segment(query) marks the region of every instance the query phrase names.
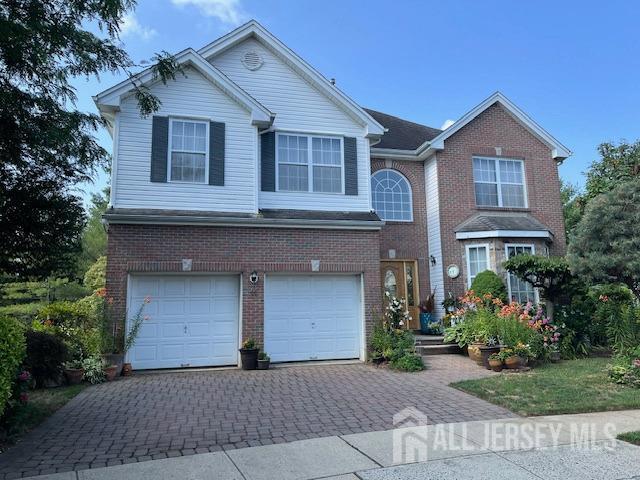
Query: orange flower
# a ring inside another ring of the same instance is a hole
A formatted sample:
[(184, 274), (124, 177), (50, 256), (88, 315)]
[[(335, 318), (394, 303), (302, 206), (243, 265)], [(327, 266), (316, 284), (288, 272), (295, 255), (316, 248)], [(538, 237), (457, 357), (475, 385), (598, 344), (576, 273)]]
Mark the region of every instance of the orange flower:
[(95, 293), (98, 297), (104, 298), (105, 297), (107, 292), (105, 287), (103, 287), (96, 290)]
[(150, 296), (146, 296), (144, 299), (144, 303), (147, 304), (149, 304), (151, 302), (151, 298)]

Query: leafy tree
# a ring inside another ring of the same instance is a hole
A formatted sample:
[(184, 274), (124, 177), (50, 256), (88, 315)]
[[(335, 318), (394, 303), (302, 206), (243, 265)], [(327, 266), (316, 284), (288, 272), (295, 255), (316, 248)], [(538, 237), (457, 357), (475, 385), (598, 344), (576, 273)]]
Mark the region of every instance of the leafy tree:
[[(0, 252), (0, 273), (44, 276), (61, 269), (69, 269), (68, 260), (79, 248), (78, 239), (84, 216), (79, 199), (69, 192), (74, 185), (91, 179), (96, 170), (108, 164), (108, 153), (95, 141), (94, 132), (105, 123), (98, 115), (78, 111), (75, 107), (76, 93), (70, 82), (71, 78), (98, 76), (101, 72), (124, 73), (132, 77), (131, 69), (135, 66), (127, 54), (118, 44), (118, 36), (124, 15), (135, 6), (135, 0), (4, 0), (0, 5), (0, 159), (0, 226), (4, 235)], [(153, 73), (164, 82), (174, 77), (179, 68), (172, 57), (163, 52), (153, 57)], [(133, 78), (136, 99), (142, 115), (148, 115), (159, 108), (160, 100)], [(86, 30), (86, 25), (94, 25), (100, 30), (99, 34)]]
[(618, 143), (606, 142), (599, 145), (598, 149), (601, 159), (592, 163), (588, 172), (585, 193), (586, 200), (589, 201), (599, 195), (610, 191), (621, 183), (632, 180), (640, 181), (640, 139), (633, 144), (623, 140)]
[(640, 181), (631, 181), (619, 185), (610, 192), (600, 195), (589, 202), (583, 218), (577, 227), (574, 239), (569, 248), (568, 256), (572, 271), (589, 283), (603, 283), (616, 282), (625, 284), (640, 300), (640, 227)]
[(83, 274), (102, 256), (106, 254), (107, 237), (102, 220), (102, 216), (108, 207), (109, 188), (105, 188), (102, 193), (94, 193), (92, 196), (91, 205), (89, 208), (88, 219), (82, 232), (81, 238), (82, 252), (79, 257), (78, 262), (78, 266), (79, 274)]
[(547, 302), (547, 312), (551, 317), (553, 314), (553, 306), (572, 286), (573, 279), (568, 262), (564, 257), (548, 257), (539, 255), (525, 254), (519, 254), (502, 263), (504, 268), (530, 284), (535, 288), (539, 289), (542, 296)]
[(92, 292), (100, 288), (105, 287), (106, 279), (106, 268), (107, 256), (100, 256), (97, 260), (87, 271), (84, 277), (84, 285)]
[(563, 205), (563, 211), (564, 217), (566, 238), (570, 243), (573, 233), (583, 214), (585, 202), (583, 197), (578, 189), (575, 185), (562, 181), (561, 182), (561, 198)]

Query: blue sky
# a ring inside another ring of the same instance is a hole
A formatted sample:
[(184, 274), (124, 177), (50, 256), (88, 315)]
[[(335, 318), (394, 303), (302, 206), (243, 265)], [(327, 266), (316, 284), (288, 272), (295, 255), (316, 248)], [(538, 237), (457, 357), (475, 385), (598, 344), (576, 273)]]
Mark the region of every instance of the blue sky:
[[(496, 90), (500, 90), (575, 153), (559, 168), (562, 179), (579, 185), (585, 181), (582, 174), (597, 157), (596, 146), (603, 141), (640, 138), (640, 38), (637, 21), (640, 16), (640, 1), (548, 1), (524, 2), (487, 0), (451, 2), (356, 0), (139, 0), (136, 11), (126, 19), (121, 40), (135, 62), (147, 58), (162, 49), (174, 53), (188, 47), (199, 48), (253, 17), (328, 78), (336, 78), (339, 87), (361, 105), (439, 128), (448, 120), (457, 119)], [(80, 110), (96, 111), (90, 96), (123, 79), (104, 74), (101, 79), (77, 80)], [(86, 195), (105, 186), (107, 177), (102, 173), (94, 184), (84, 187)], [(111, 151), (111, 140), (105, 131), (98, 138)]]

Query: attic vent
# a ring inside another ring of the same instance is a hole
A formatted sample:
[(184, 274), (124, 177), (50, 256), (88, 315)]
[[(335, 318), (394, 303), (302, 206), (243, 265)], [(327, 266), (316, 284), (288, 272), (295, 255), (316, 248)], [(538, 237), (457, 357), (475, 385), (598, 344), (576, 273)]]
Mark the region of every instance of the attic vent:
[(242, 58), (242, 62), (245, 67), (250, 70), (257, 70), (262, 66), (264, 62), (261, 56), (257, 52), (253, 51), (247, 51)]

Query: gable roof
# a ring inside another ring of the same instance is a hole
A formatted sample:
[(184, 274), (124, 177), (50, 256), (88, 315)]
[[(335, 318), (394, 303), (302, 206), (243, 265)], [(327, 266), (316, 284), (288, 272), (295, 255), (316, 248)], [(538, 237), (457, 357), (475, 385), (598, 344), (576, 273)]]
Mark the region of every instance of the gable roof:
[(431, 140), (439, 135), (443, 131), (438, 129), (430, 127), (410, 121), (402, 119), (398, 117), (370, 109), (364, 108), (373, 118), (385, 127), (386, 131), (380, 142), (375, 145), (376, 148), (381, 148), (403, 150), (414, 150), (427, 141)]
[[(270, 125), (274, 117), (273, 113), (215, 67), (198, 54), (195, 50), (189, 48), (173, 56), (180, 66), (189, 66), (194, 68), (231, 98), (251, 113), (253, 124), (265, 127)], [(146, 84), (159, 81), (154, 74), (153, 67), (149, 67), (130, 78), (92, 97), (102, 115), (109, 117), (117, 110), (124, 96), (131, 92), (135, 82)]]
[(412, 149), (405, 149), (393, 147), (384, 147), (379, 144), (371, 148), (372, 155), (382, 155), (389, 158), (396, 158), (406, 160), (423, 160), (429, 157), (439, 150), (444, 150), (444, 141), (450, 137), (476, 118), (483, 112), (496, 103), (500, 104), (509, 114), (543, 142), (551, 149), (553, 158), (560, 161), (570, 156), (572, 152), (539, 125), (523, 111), (501, 93), (497, 91), (464, 115), (452, 125), (431, 138), (427, 139), (420, 145)]
[(252, 20), (248, 22), (200, 49), (198, 53), (207, 60), (223, 52), (249, 38), (254, 38), (282, 59), (297, 73), (313, 86), (348, 113), (352, 117), (367, 128), (367, 137), (379, 137), (385, 132), (384, 127), (367, 112), (309, 64), (256, 21)]

